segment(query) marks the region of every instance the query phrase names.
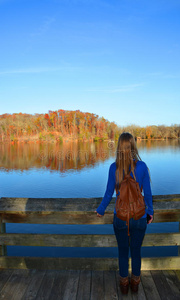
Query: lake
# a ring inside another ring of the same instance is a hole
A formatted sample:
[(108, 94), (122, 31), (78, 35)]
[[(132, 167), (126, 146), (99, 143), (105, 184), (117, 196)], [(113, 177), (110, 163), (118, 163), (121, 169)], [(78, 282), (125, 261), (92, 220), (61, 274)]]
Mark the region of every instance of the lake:
[[(68, 197), (76, 198), (103, 197), (106, 188), (109, 166), (115, 159), (115, 153), (116, 145), (112, 142), (67, 142), (62, 144), (50, 143), (30, 143), (0, 144), (0, 193), (1, 197), (24, 197), (55, 198)], [(180, 140), (157, 140), (155, 141), (137, 141), (138, 150), (141, 158), (147, 165), (150, 171), (152, 191), (153, 195), (176, 194), (180, 194), (180, 186), (178, 173), (180, 168)], [(72, 254), (72, 249), (68, 248), (9, 246), (7, 248), (8, 255), (41, 256), (97, 256), (112, 257), (117, 256), (117, 248), (87, 248), (74, 248)], [(7, 232), (48, 233), (113, 233), (112, 225), (48, 225), (26, 224), (7, 224)], [(177, 255), (177, 247), (172, 247), (155, 247), (151, 248), (147, 247), (142, 249), (142, 256), (158, 256)], [(179, 231), (179, 223), (175, 222), (173, 223), (155, 223), (148, 226), (147, 232), (175, 232)]]

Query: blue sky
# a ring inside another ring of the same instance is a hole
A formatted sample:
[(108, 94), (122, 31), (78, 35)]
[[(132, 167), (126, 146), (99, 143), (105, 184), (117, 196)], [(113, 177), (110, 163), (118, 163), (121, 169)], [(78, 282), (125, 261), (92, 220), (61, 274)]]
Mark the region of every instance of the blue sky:
[(42, 0), (0, 0), (0, 35), (1, 39), (0, 54), (0, 114), (7, 113), (46, 113), (50, 110), (79, 110), (97, 114), (122, 126), (133, 124), (142, 126), (163, 124), (167, 125), (180, 124), (179, 118), (180, 106), (180, 0)]

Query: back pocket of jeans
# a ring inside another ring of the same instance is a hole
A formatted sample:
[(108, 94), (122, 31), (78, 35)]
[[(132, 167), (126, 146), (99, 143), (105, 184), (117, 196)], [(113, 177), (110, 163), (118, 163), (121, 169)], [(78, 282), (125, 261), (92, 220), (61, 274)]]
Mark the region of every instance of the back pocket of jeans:
[(114, 216), (113, 224), (116, 228), (121, 229), (125, 229), (127, 227), (126, 223), (127, 222), (120, 219), (116, 216), (116, 213)]

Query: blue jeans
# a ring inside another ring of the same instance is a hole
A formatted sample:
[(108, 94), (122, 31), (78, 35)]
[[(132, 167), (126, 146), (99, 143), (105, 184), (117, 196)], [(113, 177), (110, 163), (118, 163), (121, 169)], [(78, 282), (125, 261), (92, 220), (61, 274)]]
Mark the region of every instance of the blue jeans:
[(121, 277), (127, 277), (128, 275), (129, 248), (130, 248), (132, 265), (131, 264), (132, 269), (132, 273), (136, 276), (140, 276), (141, 264), (141, 248), (146, 229), (147, 225), (147, 220), (146, 218), (142, 218), (138, 220), (134, 220), (132, 217), (129, 221), (129, 230), (130, 236), (128, 236), (128, 228), (126, 224), (126, 221), (124, 221), (120, 219), (114, 213), (114, 217), (113, 224), (114, 230), (117, 241), (118, 246), (119, 262), (119, 273)]

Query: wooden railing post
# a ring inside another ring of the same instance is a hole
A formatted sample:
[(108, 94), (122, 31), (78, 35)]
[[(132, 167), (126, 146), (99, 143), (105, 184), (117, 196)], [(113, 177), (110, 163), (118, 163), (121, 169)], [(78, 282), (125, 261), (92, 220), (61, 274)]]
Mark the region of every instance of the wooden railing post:
[[(0, 216), (0, 233), (6, 233), (6, 223), (2, 222), (2, 218)], [(0, 256), (6, 256), (7, 254), (7, 246), (3, 245), (0, 245)]]
[[(180, 256), (180, 246), (178, 246), (178, 256)], [(179, 223), (179, 233), (180, 231), (180, 221)]]

